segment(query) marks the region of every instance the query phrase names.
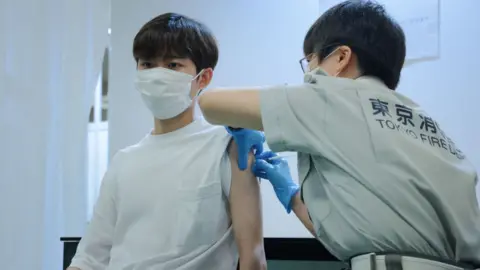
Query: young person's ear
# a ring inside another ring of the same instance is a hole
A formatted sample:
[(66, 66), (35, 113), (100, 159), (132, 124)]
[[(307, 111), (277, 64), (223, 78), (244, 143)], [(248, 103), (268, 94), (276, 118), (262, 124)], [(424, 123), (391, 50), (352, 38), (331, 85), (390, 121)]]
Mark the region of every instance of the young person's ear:
[(202, 89), (206, 88), (210, 83), (213, 77), (213, 69), (211, 68), (205, 68), (202, 72), (197, 79), (198, 80), (199, 88)]

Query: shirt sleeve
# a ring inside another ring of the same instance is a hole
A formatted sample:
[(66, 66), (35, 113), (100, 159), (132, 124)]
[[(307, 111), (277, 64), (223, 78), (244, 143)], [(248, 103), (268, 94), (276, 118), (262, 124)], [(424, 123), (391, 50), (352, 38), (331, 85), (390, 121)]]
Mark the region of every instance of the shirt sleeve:
[(325, 118), (327, 107), (327, 98), (325, 93), (327, 89), (323, 89), (313, 84), (300, 84), (302, 85), (289, 86), (285, 85), (281, 86), (267, 88), (260, 91), (260, 96), (261, 116), (267, 143), (272, 150), (276, 152), (291, 151), (301, 152), (305, 153), (318, 154), (318, 143), (324, 140)]
[(116, 175), (117, 155), (113, 159), (111, 165), (104, 176), (102, 182), (98, 199), (95, 206), (92, 218), (87, 228), (86, 233), (79, 243), (76, 253), (71, 263), (70, 267), (76, 267), (85, 270), (105, 269), (108, 265), (110, 258), (110, 252), (112, 245), (114, 227), (117, 219), (116, 198), (117, 180)]

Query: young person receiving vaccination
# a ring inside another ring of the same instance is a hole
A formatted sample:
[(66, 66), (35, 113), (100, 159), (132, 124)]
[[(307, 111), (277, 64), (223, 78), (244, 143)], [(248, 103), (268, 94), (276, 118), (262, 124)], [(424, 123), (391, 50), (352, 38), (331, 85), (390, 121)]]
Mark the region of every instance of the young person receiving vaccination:
[[(136, 89), (154, 118), (153, 130), (137, 144), (119, 151), (114, 157), (104, 178), (92, 219), (68, 270), (173, 269), (177, 270), (198, 269), (235, 270), (240, 260), (240, 269), (265, 269), (265, 257), (263, 249), (262, 217), (259, 184), (249, 168), (242, 171), (237, 166), (238, 149), (225, 128), (212, 126), (202, 119), (194, 116), (195, 98), (196, 93), (210, 84), (218, 58), (218, 49), (214, 36), (203, 24), (179, 14), (167, 13), (154, 18), (143, 26), (133, 40), (133, 55), (137, 65), (135, 84)], [(254, 157), (250, 157), (247, 167), (251, 166)]]

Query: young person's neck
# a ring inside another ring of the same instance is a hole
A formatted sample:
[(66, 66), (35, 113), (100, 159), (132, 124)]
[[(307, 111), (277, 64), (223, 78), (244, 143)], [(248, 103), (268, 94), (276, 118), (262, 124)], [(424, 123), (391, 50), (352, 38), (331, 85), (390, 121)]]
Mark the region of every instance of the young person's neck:
[(193, 105), (192, 107), (183, 112), (179, 115), (173, 118), (164, 120), (156, 119), (154, 119), (154, 128), (152, 132), (152, 135), (156, 135), (168, 133), (182, 128), (188, 125), (194, 121), (193, 109)]

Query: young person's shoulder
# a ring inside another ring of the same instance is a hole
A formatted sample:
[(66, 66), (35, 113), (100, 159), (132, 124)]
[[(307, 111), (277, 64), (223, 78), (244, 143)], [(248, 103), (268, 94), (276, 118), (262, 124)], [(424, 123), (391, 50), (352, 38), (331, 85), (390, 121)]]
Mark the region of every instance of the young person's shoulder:
[(149, 147), (147, 143), (145, 142), (148, 137), (148, 135), (147, 135), (138, 142), (132, 145), (130, 145), (119, 150), (114, 154), (109, 163), (110, 168), (111, 167), (122, 167), (125, 162), (127, 162), (133, 158), (137, 158), (143, 154)]
[(214, 139), (223, 140), (230, 140), (231, 137), (224, 126), (213, 125), (209, 123), (203, 118), (200, 118), (195, 121), (198, 121), (200, 126), (201, 126), (198, 133)]
[(124, 156), (137, 153), (141, 150), (147, 147), (149, 139), (152, 135), (150, 133), (146, 135), (141, 139), (141, 140), (134, 144), (127, 146), (123, 148), (117, 152), (117, 155), (122, 156)]

